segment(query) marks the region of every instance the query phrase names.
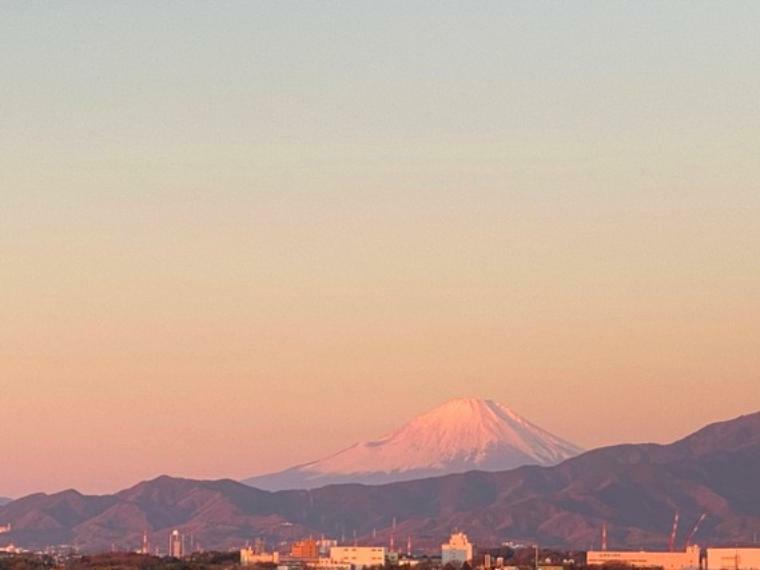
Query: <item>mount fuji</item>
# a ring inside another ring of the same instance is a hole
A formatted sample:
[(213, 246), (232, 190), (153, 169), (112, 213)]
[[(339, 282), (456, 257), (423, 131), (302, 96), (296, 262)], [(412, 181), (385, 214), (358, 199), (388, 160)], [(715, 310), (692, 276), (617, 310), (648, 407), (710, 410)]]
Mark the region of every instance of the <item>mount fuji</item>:
[(242, 482), (248, 485), (270, 491), (293, 489), (311, 489), (332, 484), (348, 483), (381, 484), (464, 472), (473, 470), (492, 471), (506, 470), (525, 465), (554, 465), (580, 453), (580, 448), (536, 426), (507, 407), (495, 401), (469, 398), (452, 400), (412, 420), (394, 432), (377, 440), (359, 443), (325, 458), (274, 473), (252, 477)]

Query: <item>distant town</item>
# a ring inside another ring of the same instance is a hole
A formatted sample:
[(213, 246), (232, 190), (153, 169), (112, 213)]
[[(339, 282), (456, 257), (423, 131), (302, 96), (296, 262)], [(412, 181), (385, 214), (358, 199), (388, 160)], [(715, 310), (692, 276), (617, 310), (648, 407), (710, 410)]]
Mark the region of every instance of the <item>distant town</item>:
[[(674, 570), (760, 570), (760, 547), (701, 547), (695, 544), (680, 550), (608, 550), (606, 543), (606, 528), (602, 528), (602, 549), (585, 551), (561, 551), (508, 541), (497, 547), (480, 548), (473, 544), (464, 532), (454, 532), (436, 553), (414, 552), (412, 537), (407, 537), (403, 548), (398, 548), (393, 535), (388, 546), (341, 544), (335, 539), (309, 537), (270, 549), (262, 539), (256, 539), (238, 550), (205, 552), (191, 537), (176, 529), (170, 532), (165, 545), (153, 545), (145, 532), (140, 548), (128, 553), (114, 548), (112, 552), (95, 555), (81, 554), (69, 546), (50, 547), (40, 551), (30, 551), (10, 545), (0, 548), (0, 569), (53, 568), (223, 568), (246, 567), (267, 570), (367, 570), (385, 568), (402, 568), (458, 570), (573, 570), (579, 568)], [(4, 525), (0, 532), (10, 532), (11, 526)]]

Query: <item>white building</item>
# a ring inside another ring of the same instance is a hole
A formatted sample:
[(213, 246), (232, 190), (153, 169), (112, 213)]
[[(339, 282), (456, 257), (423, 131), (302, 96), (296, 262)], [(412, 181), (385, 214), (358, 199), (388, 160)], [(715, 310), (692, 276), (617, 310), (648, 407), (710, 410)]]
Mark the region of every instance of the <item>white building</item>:
[(0, 547), (0, 553), (11, 554), (20, 554), (26, 552), (26, 551), (22, 549), (17, 547), (12, 543), (8, 545), (3, 547)]
[(471, 563), (473, 559), (473, 547), (466, 534), (459, 532), (451, 535), (449, 542), (441, 546), (442, 556), (442, 565), (445, 566), (450, 563), (456, 565), (461, 565), (465, 563)]
[(355, 569), (374, 566), (383, 566), (385, 562), (386, 551), (384, 547), (367, 546), (363, 547), (355, 546), (335, 546), (330, 548), (330, 559), (332, 564), (337, 565), (349, 565)]
[(659, 567), (665, 570), (700, 570), (700, 550), (699, 546), (694, 545), (688, 547), (685, 551), (679, 552), (645, 551), (587, 551), (587, 565), (592, 566), (602, 566), (606, 564), (618, 566), (624, 565), (634, 567)]
[(706, 552), (706, 570), (760, 570), (760, 548), (755, 547), (753, 548), (708, 548)]
[(330, 554), (330, 548), (338, 546), (338, 541), (333, 539), (328, 539), (322, 538), (316, 541), (318, 550), (319, 558), (329, 558)]
[(173, 530), (169, 537), (169, 544), (168, 546), (169, 556), (176, 558), (182, 558), (184, 555), (184, 538), (178, 530)]
[(280, 559), (278, 551), (270, 553), (266, 552), (260, 552), (256, 549), (251, 547), (240, 549), (240, 560), (241, 566), (248, 566), (267, 563), (272, 564), (279, 564)]

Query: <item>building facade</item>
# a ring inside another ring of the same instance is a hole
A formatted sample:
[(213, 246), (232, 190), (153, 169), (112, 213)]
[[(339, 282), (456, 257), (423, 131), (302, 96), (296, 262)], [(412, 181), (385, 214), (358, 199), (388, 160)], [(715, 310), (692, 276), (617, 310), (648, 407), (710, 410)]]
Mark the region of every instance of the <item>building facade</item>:
[(330, 549), (330, 559), (333, 564), (338, 565), (349, 565), (355, 569), (374, 566), (383, 566), (385, 563), (386, 550), (384, 547), (368, 546), (363, 547), (355, 546), (335, 546)]
[(633, 567), (645, 568), (658, 567), (664, 570), (700, 570), (700, 550), (699, 546), (694, 545), (681, 552), (637, 551), (587, 551), (587, 564), (591, 566), (616, 565), (616, 566), (625, 565)]
[(459, 566), (465, 563), (472, 564), (473, 556), (473, 547), (466, 534), (459, 532), (451, 535), (449, 542), (442, 545), (441, 550), (442, 565), (452, 564)]
[(240, 550), (240, 562), (242, 566), (250, 566), (260, 564), (279, 564), (280, 560), (278, 552), (266, 553), (268, 552), (262, 552), (255, 548), (249, 548), (244, 548)]
[(291, 556), (294, 558), (309, 560), (315, 560), (319, 558), (319, 547), (316, 540), (310, 538), (293, 543), (291, 550)]
[(753, 548), (708, 548), (706, 552), (706, 570), (760, 570), (760, 548), (755, 547)]
[(316, 541), (319, 555), (320, 558), (329, 558), (330, 554), (330, 548), (338, 546), (338, 541), (333, 539), (328, 539), (322, 538)]

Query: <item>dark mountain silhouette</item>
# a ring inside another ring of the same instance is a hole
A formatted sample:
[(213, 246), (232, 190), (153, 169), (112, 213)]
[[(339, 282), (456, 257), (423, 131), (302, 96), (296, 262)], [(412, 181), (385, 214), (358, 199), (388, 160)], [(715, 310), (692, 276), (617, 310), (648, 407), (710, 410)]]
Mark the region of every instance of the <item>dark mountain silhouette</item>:
[(552, 467), (529, 466), (502, 472), (473, 472), (376, 486), (353, 484), (335, 485), (309, 491), (265, 492), (230, 480), (198, 481), (161, 477), (109, 496), (85, 496), (71, 490), (52, 495), (34, 494), (0, 507), (0, 524), (12, 523), (14, 531), (0, 535), (0, 545), (11, 542), (27, 546), (68, 543), (89, 550), (103, 550), (115, 545), (136, 549), (146, 528), (153, 543), (165, 548), (167, 534), (175, 527), (190, 535), (204, 548), (228, 548), (259, 536), (272, 543), (308, 535), (353, 536), (354, 531), (365, 544), (377, 528), (375, 543), (387, 542), (393, 519), (397, 519), (396, 537), (414, 536), (417, 546), (436, 547), (454, 527), (465, 530), (478, 545), (497, 544), (506, 539), (537, 541), (544, 545), (586, 548), (598, 543), (601, 524), (608, 523), (610, 547), (665, 547), (674, 511), (679, 510), (684, 524), (678, 546), (685, 540), (686, 528), (704, 512), (709, 514), (694, 540), (703, 544), (732, 544), (751, 541), (760, 528), (760, 412), (709, 426), (671, 445), (621, 445), (594, 450)]
[(0, 506), (4, 505), (12, 501), (12, 499), (5, 497), (0, 497)]

